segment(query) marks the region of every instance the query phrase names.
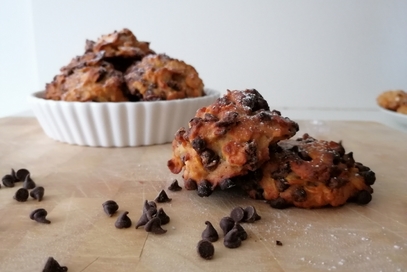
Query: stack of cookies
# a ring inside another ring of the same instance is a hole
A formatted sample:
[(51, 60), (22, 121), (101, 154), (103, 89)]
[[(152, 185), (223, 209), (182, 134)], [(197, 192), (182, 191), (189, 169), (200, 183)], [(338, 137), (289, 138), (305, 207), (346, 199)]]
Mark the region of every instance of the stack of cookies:
[(351, 200), (363, 205), (370, 202), (373, 191), (371, 187), (375, 181), (375, 173), (362, 164), (354, 161), (352, 152), (346, 153), (342, 144), (331, 141), (316, 140), (307, 134), (297, 139), (291, 139), (299, 129), (298, 123), (281, 116), (280, 112), (270, 109), (267, 102), (260, 93), (253, 89), (241, 91), (230, 91), (211, 105), (199, 109), (187, 128), (180, 128), (176, 134), (172, 144), (173, 156), (168, 162), (169, 169), (176, 174), (183, 170), (184, 185), (188, 189), (197, 191), (199, 196), (209, 196), (217, 187), (223, 190), (236, 186), (243, 188), (252, 198), (267, 200), (273, 208), (285, 208), (291, 206), (306, 208), (314, 208), (328, 206), (340, 206)]

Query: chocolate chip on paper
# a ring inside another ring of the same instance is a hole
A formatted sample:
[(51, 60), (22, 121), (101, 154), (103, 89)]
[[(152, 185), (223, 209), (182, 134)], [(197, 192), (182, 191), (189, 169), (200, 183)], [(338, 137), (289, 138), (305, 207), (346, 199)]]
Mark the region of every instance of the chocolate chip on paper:
[(224, 246), (230, 248), (236, 248), (240, 246), (241, 245), (241, 241), (238, 230), (237, 228), (234, 228), (227, 233), (224, 238)]
[(64, 272), (68, 271), (68, 268), (65, 266), (61, 266), (53, 257), (49, 257), (42, 271), (43, 272)]
[(206, 227), (204, 231), (203, 231), (201, 236), (203, 240), (204, 239), (205, 239), (211, 242), (214, 242), (218, 240), (219, 238), (218, 232), (216, 230), (211, 223), (212, 222), (206, 221), (205, 220)]
[(15, 184), (14, 183), (15, 181), (12, 175), (5, 175), (4, 177), (3, 175), (2, 182), (5, 187), (14, 187)]
[(242, 241), (247, 239), (248, 236), (246, 231), (244, 229), (240, 224), (236, 222), (234, 226), (231, 231), (235, 229), (237, 230), (237, 233), (239, 237)]
[(22, 181), (24, 181), (27, 175), (31, 174), (30, 173), (27, 169), (19, 169), (15, 174), (15, 178), (16, 176), (17, 180)]
[(209, 260), (213, 258), (215, 250), (213, 244), (208, 240), (204, 239), (200, 241), (199, 241), (197, 245), (197, 251), (200, 257), (201, 257), (204, 259)]
[(164, 225), (169, 223), (170, 221), (170, 217), (164, 212), (163, 208), (160, 208), (158, 211), (156, 216), (160, 219), (161, 225)]
[(243, 208), (239, 207), (234, 208), (231, 212), (230, 215), (230, 217), (236, 222), (242, 222), (245, 216), (245, 212)]
[(141, 216), (137, 222), (135, 227), (136, 229), (141, 226), (143, 226), (149, 222), (157, 213), (157, 206), (155, 202), (153, 201), (151, 201), (145, 200), (144, 203)]
[(45, 209), (41, 208), (40, 208), (31, 212), (30, 217), (30, 219), (35, 221), (39, 223), (49, 224), (52, 222), (47, 219), (46, 220), (47, 212)]
[(161, 190), (157, 197), (156, 196), (155, 202), (160, 203), (170, 202), (172, 199), (168, 197), (167, 193), (163, 190)]
[(29, 194), (28, 190), (24, 188), (19, 188), (21, 189), (18, 189), (13, 197), (13, 198), (19, 202), (23, 202), (27, 201)]
[(44, 191), (45, 191), (44, 187), (41, 186), (37, 186), (39, 187), (36, 187), (29, 193), (32, 198), (38, 200), (39, 202), (42, 201), (44, 195)]
[(167, 232), (167, 230), (161, 228), (161, 222), (159, 218), (158, 217), (154, 217), (147, 222), (144, 227), (145, 231), (150, 232), (156, 234), (163, 234)]
[(173, 192), (182, 190), (182, 187), (179, 186), (178, 181), (177, 179), (174, 179), (171, 184), (168, 188), (168, 190), (173, 191)]
[(25, 177), (23, 184), (23, 188), (28, 189), (34, 189), (36, 186), (35, 182), (31, 179), (30, 174), (27, 174)]
[(108, 200), (103, 203), (102, 204), (103, 209), (106, 214), (111, 217), (118, 209), (119, 207), (117, 203), (115, 201), (111, 200)]
[(224, 236), (234, 227), (235, 221), (230, 217), (223, 217), (220, 221), (219, 225), (223, 232)]
[(127, 211), (126, 211), (121, 214), (120, 214), (115, 223), (115, 227), (119, 229), (128, 228), (130, 227), (132, 223), (130, 218), (127, 216), (129, 212)]
[(244, 215), (243, 222), (252, 223), (255, 221), (262, 219), (260, 218), (262, 217), (258, 215), (256, 210), (254, 206), (249, 206), (244, 209)]

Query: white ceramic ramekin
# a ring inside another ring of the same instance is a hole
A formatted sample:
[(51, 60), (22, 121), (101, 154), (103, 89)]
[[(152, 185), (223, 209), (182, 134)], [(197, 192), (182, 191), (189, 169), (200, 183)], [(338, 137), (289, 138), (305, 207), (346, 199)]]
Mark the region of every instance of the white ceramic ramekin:
[(389, 110), (384, 108), (380, 106), (378, 106), (381, 112), (382, 112), (388, 122), (389, 121), (390, 123), (394, 123), (404, 128), (407, 128), (407, 114), (403, 114), (398, 112)]
[(97, 147), (120, 147), (150, 145), (167, 143), (173, 140), (175, 132), (181, 127), (186, 127), (190, 119), (194, 117), (197, 110), (214, 102), (221, 95), (217, 90), (205, 89), (206, 95), (202, 97), (163, 101), (133, 102), (73, 102), (48, 100), (44, 99), (44, 91), (36, 92), (29, 96), (28, 100), (38, 120), (46, 135), (55, 140), (72, 144)]

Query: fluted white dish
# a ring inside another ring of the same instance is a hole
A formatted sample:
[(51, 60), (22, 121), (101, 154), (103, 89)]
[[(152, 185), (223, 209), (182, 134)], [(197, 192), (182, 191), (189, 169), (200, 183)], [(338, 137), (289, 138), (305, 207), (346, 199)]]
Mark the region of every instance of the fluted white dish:
[(381, 111), (384, 115), (386, 119), (390, 122), (395, 123), (404, 128), (405, 130), (407, 127), (407, 115), (386, 109), (382, 107), (378, 106)]
[(205, 88), (205, 96), (193, 98), (163, 101), (131, 102), (72, 102), (48, 100), (44, 99), (44, 91), (36, 92), (28, 96), (28, 101), (32, 108), (34, 113), (46, 135), (55, 140), (71, 144), (98, 147), (129, 147), (167, 143), (172, 141), (177, 130), (188, 125), (189, 120), (194, 117), (197, 110), (214, 102), (221, 94), (217, 91)]

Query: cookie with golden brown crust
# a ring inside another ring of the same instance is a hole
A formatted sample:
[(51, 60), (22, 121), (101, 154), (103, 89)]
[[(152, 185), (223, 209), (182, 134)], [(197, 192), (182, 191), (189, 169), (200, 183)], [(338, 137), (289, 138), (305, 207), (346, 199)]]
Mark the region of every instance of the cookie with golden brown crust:
[(149, 54), (154, 54), (154, 51), (149, 48), (149, 42), (138, 41), (132, 32), (128, 28), (105, 35), (103, 35), (95, 42), (87, 40), (84, 54), (73, 58), (69, 64), (61, 68), (61, 73), (55, 76), (52, 82), (46, 84), (45, 98), (54, 100), (77, 101), (118, 102), (132, 100), (137, 100), (139, 98), (129, 95), (122, 73), (133, 63), (140, 60), (145, 56)]
[(151, 54), (156, 54), (150, 47), (150, 42), (139, 41), (133, 33), (129, 29), (125, 28), (120, 31), (115, 31), (112, 33), (101, 36), (96, 42), (89, 40), (86, 41), (85, 52), (91, 52), (95, 54), (103, 53), (105, 60), (113, 64), (116, 69), (123, 72), (133, 63), (140, 60), (145, 56)]
[(149, 48), (149, 42), (138, 41), (135, 35), (129, 30), (129, 29), (125, 28), (120, 31), (115, 31), (109, 34), (103, 35), (95, 42), (88, 40), (86, 42), (85, 50), (88, 52), (98, 53), (100, 52), (104, 52), (104, 56), (108, 58), (111, 57), (136, 57), (141, 58), (149, 54), (154, 54), (154, 51)]
[(74, 101), (85, 102), (89, 101), (98, 102), (117, 102), (128, 101), (128, 99), (123, 92), (124, 84), (123, 74), (120, 72), (115, 70), (111, 64), (102, 61), (92, 62), (82, 62), (78, 61), (79, 65), (72, 64), (71, 68), (62, 69), (62, 73), (54, 77), (54, 79), (51, 83), (46, 84), (45, 97), (47, 99), (69, 101)]
[(59, 75), (54, 76), (53, 80), (49, 83), (46, 83), (44, 97), (45, 99), (54, 100), (61, 100), (61, 97), (64, 91), (63, 88), (64, 82), (65, 84), (66, 75), (62, 74), (57, 74)]
[(405, 104), (400, 106), (399, 106), (396, 111), (399, 113), (406, 114), (407, 116), (407, 104)]
[(315, 208), (327, 206), (339, 206), (344, 204), (348, 201), (355, 201), (361, 204), (366, 204), (370, 202), (373, 191), (371, 187), (375, 181), (375, 173), (361, 163), (355, 162), (352, 152), (346, 154), (342, 144), (331, 141), (316, 140), (306, 134), (301, 138), (294, 140), (284, 140), (271, 147), (270, 158), (260, 169), (244, 177), (236, 178), (235, 182), (244, 188), (252, 198), (269, 200), (271, 206), (277, 208), (284, 208), (290, 206), (305, 208)]
[(178, 131), (172, 144), (173, 148), (173, 154), (172, 159), (168, 161), (168, 167), (174, 173), (179, 173), (184, 168), (183, 176), (186, 189), (198, 189), (199, 196), (208, 196), (217, 187), (224, 189), (234, 186), (230, 178), (247, 174), (250, 171), (254, 171), (270, 158), (269, 147), (281, 140), (291, 138), (298, 130), (298, 124), (283, 116), (277, 111), (270, 111), (267, 103), (256, 90), (246, 90), (244, 91), (230, 91), (211, 105), (198, 110), (195, 117), (190, 121), (188, 129), (182, 128)]
[(151, 55), (144, 57), (141, 61), (136, 63), (129, 67), (125, 74), (125, 79), (129, 90), (132, 95), (136, 96), (145, 101), (158, 100), (169, 100), (193, 97), (198, 97), (203, 95), (203, 89), (204, 85), (195, 68), (179, 60), (171, 58), (164, 54), (160, 54), (158, 55)]
[(62, 67), (60, 70), (62, 74), (68, 75), (72, 74), (73, 70), (86, 66), (94, 66), (100, 64), (104, 58), (104, 52), (101, 52), (96, 54), (92, 52), (88, 52), (80, 56), (78, 56), (72, 59), (68, 65)]
[(391, 90), (381, 93), (377, 98), (377, 103), (382, 107), (386, 109), (403, 113), (407, 112), (406, 107), (407, 109), (407, 93), (402, 90)]

